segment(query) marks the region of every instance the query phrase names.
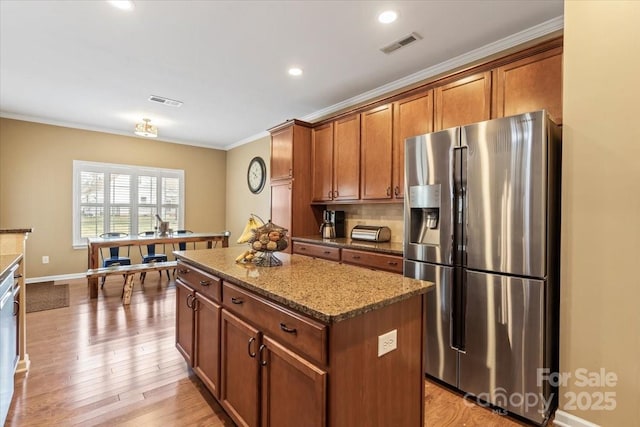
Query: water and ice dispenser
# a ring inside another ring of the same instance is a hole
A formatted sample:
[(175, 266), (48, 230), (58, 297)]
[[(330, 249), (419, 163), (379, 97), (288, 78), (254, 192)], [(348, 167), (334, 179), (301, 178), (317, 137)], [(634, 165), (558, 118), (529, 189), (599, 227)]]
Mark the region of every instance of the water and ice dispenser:
[(409, 206), (410, 210), (409, 239), (411, 243), (418, 244), (432, 244), (437, 245), (440, 240), (440, 232), (439, 223), (440, 217), (441, 189), (439, 183), (434, 185), (423, 185), (411, 186), (409, 189)]

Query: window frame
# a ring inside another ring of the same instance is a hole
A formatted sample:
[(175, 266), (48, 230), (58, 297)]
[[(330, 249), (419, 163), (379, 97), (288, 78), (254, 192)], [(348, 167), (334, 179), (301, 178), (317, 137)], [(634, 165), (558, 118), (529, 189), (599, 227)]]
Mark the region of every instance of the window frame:
[[(177, 208), (178, 216), (178, 229), (184, 229), (185, 193), (185, 187), (184, 170), (120, 164), (73, 160), (72, 244), (74, 249), (85, 249), (88, 243), (87, 237), (81, 237), (81, 207), (90, 205), (103, 209), (103, 220), (104, 232), (109, 231), (109, 214), (111, 206), (124, 206), (120, 203), (111, 202), (110, 185), (110, 174), (124, 174), (130, 176), (129, 190), (130, 194), (130, 202), (128, 206), (131, 211), (130, 235), (136, 235), (143, 230), (138, 230), (138, 207), (150, 207), (149, 203), (139, 204), (138, 195), (139, 176), (149, 176), (156, 177), (156, 212), (161, 213), (164, 206), (162, 194), (163, 178), (177, 178), (179, 182), (179, 199)], [(103, 185), (104, 198), (102, 203), (81, 203), (81, 176), (82, 172), (104, 173)]]

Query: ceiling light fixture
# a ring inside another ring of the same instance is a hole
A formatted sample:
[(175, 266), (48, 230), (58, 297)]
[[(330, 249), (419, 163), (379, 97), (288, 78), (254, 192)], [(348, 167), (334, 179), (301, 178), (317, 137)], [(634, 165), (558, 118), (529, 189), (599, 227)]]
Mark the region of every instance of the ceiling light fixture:
[(288, 72), (291, 76), (298, 76), (302, 75), (303, 72), (302, 71), (300, 68), (295, 67), (289, 69)]
[(143, 137), (154, 138), (158, 136), (158, 132), (157, 127), (150, 124), (151, 119), (144, 118), (143, 121), (145, 123), (137, 123), (134, 132), (135, 134)]
[(110, 0), (109, 3), (113, 6), (119, 9), (124, 10), (131, 10), (135, 7), (133, 1), (127, 0)]
[(378, 17), (378, 20), (380, 23), (387, 24), (394, 22), (397, 18), (397, 14), (395, 11), (389, 10), (390, 11), (385, 11), (381, 13)]

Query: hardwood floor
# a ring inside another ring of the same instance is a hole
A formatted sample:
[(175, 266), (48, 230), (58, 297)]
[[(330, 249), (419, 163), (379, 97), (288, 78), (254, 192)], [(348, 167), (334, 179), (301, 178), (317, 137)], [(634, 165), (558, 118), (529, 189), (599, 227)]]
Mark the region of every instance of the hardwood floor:
[[(5, 426), (234, 426), (232, 422), (190, 369), (175, 347), (175, 284), (152, 274), (147, 277), (143, 288), (137, 277), (130, 306), (121, 305), (122, 277), (110, 277), (96, 300), (89, 300), (85, 279), (69, 280), (70, 307), (27, 314), (27, 338), (31, 367), (29, 374), (17, 376), (14, 397)], [(483, 408), (466, 404), (461, 397), (437, 385), (426, 381), (426, 426), (491, 426), (508, 427), (524, 425)]]

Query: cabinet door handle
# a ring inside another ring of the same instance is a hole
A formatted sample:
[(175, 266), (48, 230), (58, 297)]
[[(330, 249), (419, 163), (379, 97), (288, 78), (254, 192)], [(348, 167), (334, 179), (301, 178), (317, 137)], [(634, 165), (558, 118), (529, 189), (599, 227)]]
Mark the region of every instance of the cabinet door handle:
[(397, 266), (398, 264), (398, 262), (394, 261), (388, 261), (388, 265)]
[(195, 298), (193, 294), (188, 294), (186, 299), (186, 303), (187, 307), (193, 309), (193, 307), (191, 303), (190, 304), (191, 298)]
[(199, 306), (200, 306), (198, 298), (194, 296), (193, 301), (192, 307), (194, 312), (199, 310)]
[(243, 300), (240, 298), (232, 297), (231, 300), (232, 303), (238, 305), (239, 305), (243, 304)]
[(360, 256), (358, 255), (352, 255), (352, 259), (360, 259)]
[(391, 196), (391, 187), (387, 187), (386, 191), (386, 195), (389, 196)]
[(177, 271), (181, 274), (187, 274), (191, 271), (188, 269), (180, 269)]
[(19, 301), (15, 301), (14, 299), (14, 309), (13, 316), (17, 316), (19, 312), (19, 308), (20, 306)]
[(299, 249), (301, 251), (306, 251), (307, 249), (308, 248), (304, 246), (300, 246)]
[(202, 286), (209, 286), (211, 284), (210, 280), (202, 280), (198, 283)]
[(332, 192), (330, 189), (328, 192), (328, 198), (331, 199), (332, 197)]
[(292, 168), (290, 168), (289, 171), (289, 177), (292, 177)]
[(329, 250), (325, 251), (324, 250), (324, 254), (328, 254), (327, 255), (331, 254), (331, 251), (327, 251)]
[(339, 196), (339, 192), (337, 189), (334, 193), (334, 198), (337, 198)]
[(286, 324), (281, 322), (280, 325), (280, 329), (285, 332), (288, 333), (293, 334), (297, 334), (297, 329), (295, 328), (290, 328), (286, 326)]
[(264, 359), (263, 358), (263, 351), (266, 347), (266, 345), (262, 344), (259, 348), (259, 361), (260, 365), (265, 366), (267, 365), (267, 361)]
[(399, 186), (395, 186), (394, 191), (394, 195), (398, 196), (400, 192)]
[(255, 337), (251, 337), (248, 342), (248, 353), (251, 358), (255, 358), (256, 356), (256, 352), (251, 352), (252, 344), (256, 341)]

